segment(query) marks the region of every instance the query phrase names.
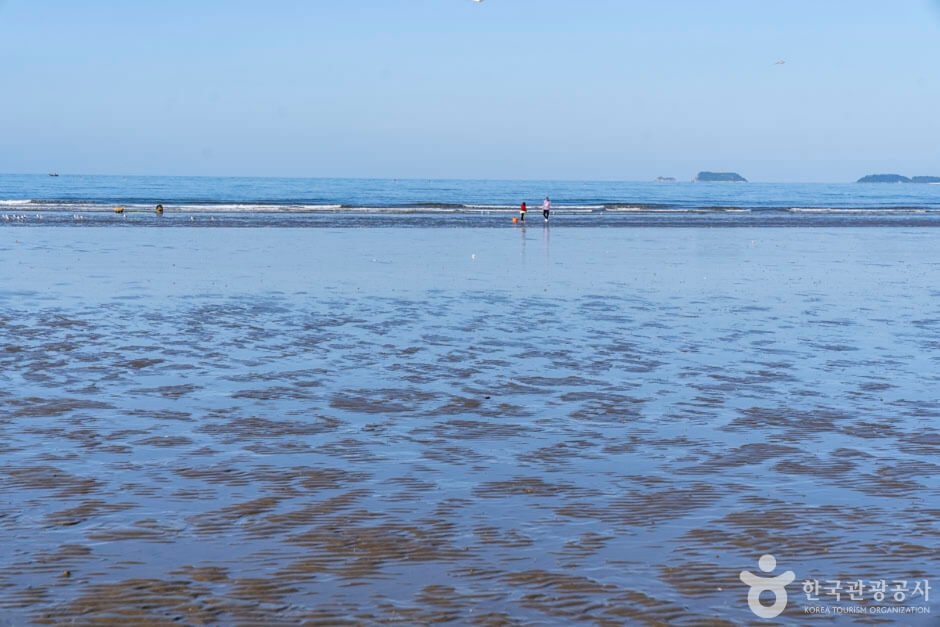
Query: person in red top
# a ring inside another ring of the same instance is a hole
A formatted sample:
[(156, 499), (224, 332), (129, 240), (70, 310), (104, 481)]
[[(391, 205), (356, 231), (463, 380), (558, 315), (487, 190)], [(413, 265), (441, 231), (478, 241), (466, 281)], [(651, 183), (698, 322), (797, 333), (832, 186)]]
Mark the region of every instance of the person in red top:
[(520, 210), (520, 220), (523, 224), (525, 222), (525, 218), (527, 210), (527, 207), (525, 202), (524, 201), (521, 205)]

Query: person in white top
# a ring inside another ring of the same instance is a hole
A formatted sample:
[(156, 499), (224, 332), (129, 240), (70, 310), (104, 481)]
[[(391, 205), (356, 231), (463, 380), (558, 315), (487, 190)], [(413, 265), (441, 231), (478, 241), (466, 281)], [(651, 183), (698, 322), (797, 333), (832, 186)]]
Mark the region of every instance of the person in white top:
[(550, 198), (546, 196), (542, 204), (543, 216), (546, 222), (548, 222), (551, 206)]

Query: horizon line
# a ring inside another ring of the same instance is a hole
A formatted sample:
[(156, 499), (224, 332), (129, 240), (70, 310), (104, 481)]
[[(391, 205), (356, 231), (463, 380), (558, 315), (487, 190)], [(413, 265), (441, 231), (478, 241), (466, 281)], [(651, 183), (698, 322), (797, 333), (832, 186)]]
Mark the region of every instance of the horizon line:
[[(464, 178), (454, 177), (427, 177), (405, 176), (400, 177), (382, 176), (300, 176), (258, 175), (219, 175), (197, 174), (145, 174), (111, 173), (107, 174), (83, 173), (62, 173), (53, 171), (44, 173), (36, 172), (0, 172), (0, 176), (92, 177), (139, 178), (185, 178), (228, 179), (269, 179), (308, 180), (342, 180), (353, 181), (357, 180), (406, 181), (518, 182), (528, 182), (539, 183), (543, 182), (616, 183), (704, 183), (717, 182), (722, 183), (726, 181), (709, 181), (699, 182), (673, 177), (674, 181), (659, 181), (655, 178), (646, 179), (534, 178), (499, 178), (477, 177)], [(790, 180), (758, 180), (748, 179), (743, 183), (774, 184), (855, 184), (860, 180), (820, 181)], [(870, 173), (861, 177), (877, 175), (896, 175), (896, 173)], [(730, 173), (735, 171), (722, 171), (703, 170), (702, 172)]]

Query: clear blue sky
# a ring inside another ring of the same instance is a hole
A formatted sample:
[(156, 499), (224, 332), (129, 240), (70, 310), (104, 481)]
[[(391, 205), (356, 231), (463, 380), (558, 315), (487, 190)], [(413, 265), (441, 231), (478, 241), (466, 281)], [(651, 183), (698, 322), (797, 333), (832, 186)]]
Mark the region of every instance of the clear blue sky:
[(594, 179), (645, 180), (662, 174), (687, 179), (700, 169), (737, 170), (754, 181), (848, 181), (870, 172), (940, 175), (940, 6), (928, 0), (649, 1), (613, 0), (433, 0), (163, 0), (157, 3), (115, 0), (0, 0), (0, 172), (47, 172), (224, 175)]

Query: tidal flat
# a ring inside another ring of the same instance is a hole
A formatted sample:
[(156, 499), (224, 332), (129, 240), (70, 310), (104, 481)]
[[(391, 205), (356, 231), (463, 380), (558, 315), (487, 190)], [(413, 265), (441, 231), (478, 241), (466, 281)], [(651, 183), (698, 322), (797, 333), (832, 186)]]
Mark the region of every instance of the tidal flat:
[(913, 228), (577, 228), (536, 224), (523, 228), (192, 228), (24, 227), (0, 231), (0, 624), (571, 624), (739, 624), (755, 620), (739, 575), (767, 552), (796, 575), (784, 619), (807, 623), (803, 580), (930, 581), (932, 596), (892, 604), (937, 607), (940, 431), (940, 252), (934, 230)]

